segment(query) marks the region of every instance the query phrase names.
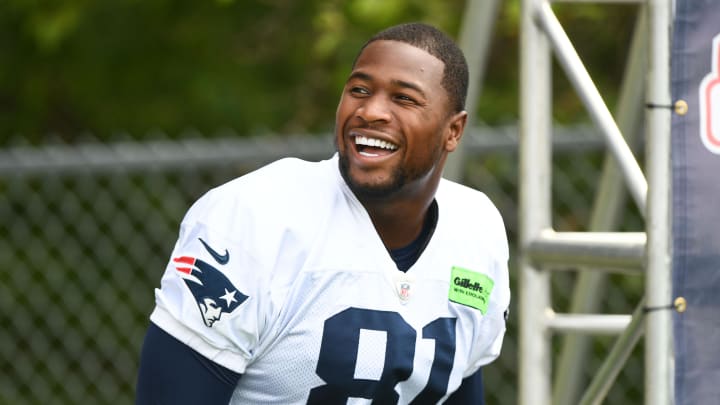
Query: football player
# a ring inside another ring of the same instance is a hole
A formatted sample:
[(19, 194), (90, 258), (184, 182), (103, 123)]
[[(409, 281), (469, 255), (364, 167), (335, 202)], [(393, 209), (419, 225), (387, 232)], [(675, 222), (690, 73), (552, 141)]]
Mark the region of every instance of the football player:
[(360, 50), (343, 90), (336, 113), (336, 154), (321, 163), (285, 158), (209, 191), (190, 208), (181, 224), (179, 236), (163, 276), (142, 351), (137, 388), (137, 404), (328, 404), (367, 403), (382, 404), (483, 403), (481, 369), (500, 354), (510, 296), (507, 267), (508, 247), (502, 217), (484, 194), (440, 177), (448, 154), (457, 148), (468, 118), (464, 106), (468, 83), (467, 64), (461, 51), (449, 37), (430, 25), (413, 23), (394, 26), (373, 36)]

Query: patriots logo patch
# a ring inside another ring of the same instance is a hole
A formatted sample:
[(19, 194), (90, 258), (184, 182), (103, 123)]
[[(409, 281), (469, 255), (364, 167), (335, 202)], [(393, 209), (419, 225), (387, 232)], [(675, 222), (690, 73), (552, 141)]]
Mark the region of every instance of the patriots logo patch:
[(193, 295), (206, 325), (210, 327), (221, 318), (222, 313), (231, 313), (249, 297), (239, 291), (224, 274), (211, 265), (199, 259), (188, 256), (181, 256), (172, 259), (176, 264), (176, 269)]

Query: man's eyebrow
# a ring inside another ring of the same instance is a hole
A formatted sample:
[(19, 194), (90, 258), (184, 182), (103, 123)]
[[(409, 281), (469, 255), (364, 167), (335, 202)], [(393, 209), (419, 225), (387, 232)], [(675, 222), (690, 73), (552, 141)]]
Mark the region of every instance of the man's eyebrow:
[(422, 96), (425, 97), (425, 93), (422, 89), (421, 87), (414, 83), (401, 80), (392, 80), (391, 83), (399, 87), (411, 89), (417, 92)]
[[(391, 84), (398, 87), (410, 89), (415, 91), (421, 95), (421, 96), (425, 97), (425, 93), (422, 88), (418, 85), (414, 83), (402, 80), (396, 79), (391, 80)], [(354, 79), (369, 81), (373, 81), (373, 76), (367, 73), (360, 71), (355, 71), (348, 77), (348, 82)]]
[(349, 82), (350, 80), (357, 79), (368, 81), (372, 81), (372, 77), (368, 74), (361, 71), (354, 71), (349, 77), (347, 81)]

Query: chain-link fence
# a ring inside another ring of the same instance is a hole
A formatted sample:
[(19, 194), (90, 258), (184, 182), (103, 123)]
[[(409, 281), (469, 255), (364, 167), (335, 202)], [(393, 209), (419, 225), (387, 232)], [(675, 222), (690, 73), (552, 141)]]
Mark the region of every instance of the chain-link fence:
[[(248, 138), (232, 137), (211, 140), (153, 141), (143, 143), (89, 144), (78, 146), (15, 147), (0, 151), (0, 369), (0, 404), (132, 404), (139, 352), (160, 277), (177, 236), (179, 222), (191, 203), (207, 190), (283, 155), (317, 159), (328, 157), (334, 148), (329, 137)], [(555, 139), (556, 168), (553, 180), (555, 225), (559, 230), (585, 230), (604, 151), (600, 137), (582, 128), (558, 130)], [(514, 242), (517, 234), (517, 195), (518, 181), (516, 128), (478, 129), (466, 135), (465, 183), (487, 193), (499, 207), (505, 219), (513, 253), (511, 261), (512, 288), (516, 290)], [(516, 404), (517, 364), (517, 318), (512, 304), (509, 329), (500, 359), (485, 369), (487, 404)], [(631, 360), (608, 397), (608, 403), (636, 403), (642, 400), (642, 359), (639, 351)], [(641, 294), (641, 280), (621, 276), (610, 278), (606, 312), (631, 313)], [(555, 304), (560, 312), (567, 307), (576, 274), (565, 271), (553, 276)], [(590, 377), (612, 344), (612, 337), (598, 339), (586, 368), (578, 372)], [(624, 227), (637, 230), (643, 225), (630, 208)]]

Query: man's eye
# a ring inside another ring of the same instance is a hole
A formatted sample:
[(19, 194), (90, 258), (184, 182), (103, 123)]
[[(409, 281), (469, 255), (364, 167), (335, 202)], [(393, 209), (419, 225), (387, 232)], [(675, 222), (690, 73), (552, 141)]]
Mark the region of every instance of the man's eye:
[(402, 95), (402, 94), (396, 96), (396, 99), (402, 102), (409, 103), (416, 103), (416, 101), (412, 98), (406, 95)]
[(361, 95), (366, 95), (370, 93), (367, 90), (367, 89), (360, 87), (351, 87), (350, 90), (351, 93)]

